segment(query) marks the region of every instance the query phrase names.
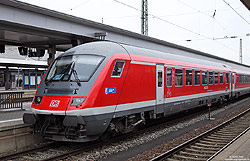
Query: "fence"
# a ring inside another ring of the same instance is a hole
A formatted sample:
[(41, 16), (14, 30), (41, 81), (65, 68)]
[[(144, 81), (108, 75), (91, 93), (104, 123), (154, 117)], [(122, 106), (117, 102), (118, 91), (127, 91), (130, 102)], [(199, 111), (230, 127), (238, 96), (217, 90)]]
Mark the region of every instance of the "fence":
[(0, 92), (0, 109), (4, 109), (19, 108), (23, 109), (23, 96), (24, 92), (14, 91), (9, 91), (7, 92)]

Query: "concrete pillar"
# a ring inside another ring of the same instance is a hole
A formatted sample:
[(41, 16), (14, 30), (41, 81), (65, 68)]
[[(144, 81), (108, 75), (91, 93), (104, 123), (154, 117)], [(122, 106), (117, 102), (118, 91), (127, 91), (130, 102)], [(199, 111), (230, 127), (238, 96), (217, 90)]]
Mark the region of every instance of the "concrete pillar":
[(5, 76), (6, 80), (5, 83), (5, 90), (9, 90), (11, 86), (10, 76), (10, 72), (8, 66), (6, 66), (6, 70), (5, 74), (6, 72)]
[(47, 61), (49, 66), (53, 61), (54, 61), (56, 52), (56, 45), (50, 45), (48, 52), (49, 56), (48, 60)]
[(25, 82), (24, 76), (24, 72), (25, 72), (23, 68), (22, 71), (22, 90), (24, 90), (24, 80)]
[(37, 78), (38, 74), (37, 76), (38, 70), (38, 68), (35, 68), (35, 87), (37, 90)]

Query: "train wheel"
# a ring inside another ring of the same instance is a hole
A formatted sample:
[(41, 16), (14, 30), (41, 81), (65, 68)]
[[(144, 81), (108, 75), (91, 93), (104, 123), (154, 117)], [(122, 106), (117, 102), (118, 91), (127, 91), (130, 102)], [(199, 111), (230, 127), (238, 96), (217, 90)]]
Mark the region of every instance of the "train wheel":
[(107, 132), (105, 132), (100, 136), (100, 140), (103, 141), (107, 141), (111, 139), (112, 135), (111, 133), (106, 131)]

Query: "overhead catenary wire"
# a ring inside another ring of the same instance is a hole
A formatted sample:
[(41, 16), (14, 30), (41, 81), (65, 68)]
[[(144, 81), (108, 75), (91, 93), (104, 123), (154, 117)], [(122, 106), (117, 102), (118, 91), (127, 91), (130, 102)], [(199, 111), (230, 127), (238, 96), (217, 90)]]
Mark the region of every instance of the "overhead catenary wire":
[(70, 9), (66, 11), (64, 12), (72, 11), (77, 8), (78, 8), (87, 3), (91, 1), (90, 0), (86, 0), (86, 1), (79, 3), (81, 4), (75, 5), (75, 6), (70, 8)]
[(200, 11), (200, 10), (193, 7), (185, 3), (180, 0), (177, 0), (178, 2), (192, 9), (197, 11), (197, 12), (202, 14), (214, 20), (223, 30), (227, 32), (227, 31), (223, 25), (220, 24), (222, 23), (219, 23), (219, 22), (215, 17), (217, 11), (216, 8), (213, 12), (213, 15), (210, 15), (204, 12)]
[(222, 1), (227, 4), (235, 13), (239, 16), (250, 26), (250, 22), (249, 22), (238, 12), (227, 2), (224, 0)]
[[(158, 17), (163, 17), (178, 16), (184, 16), (182, 15), (186, 16), (184, 15), (198, 14), (203, 13), (209, 16), (210, 17), (212, 17), (208, 14), (206, 13), (214, 13), (214, 10), (205, 10), (203, 11), (196, 9), (195, 8), (196, 12), (186, 12), (177, 14), (165, 15), (161, 15), (159, 16), (158, 14)], [(216, 9), (216, 13), (219, 12), (223, 12), (231, 10), (230, 11), (232, 10), (230, 9)], [(238, 10), (240, 7), (237, 7)]]
[[(231, 50), (235, 52), (239, 52), (238, 51), (224, 44), (217, 41), (214, 41), (214, 38), (204, 35), (194, 31), (181, 26), (174, 23), (166, 20), (160, 17), (156, 16), (152, 14), (147, 14), (153, 18), (155, 18), (164, 22), (172, 25), (177, 27), (181, 29), (189, 32), (204, 38), (212, 41), (216, 43), (221, 45), (222, 46)], [(141, 12), (141, 10), (136, 8), (137, 7), (134, 7), (125, 3), (121, 2), (117, 0), (113, 0), (116, 2), (128, 7)]]
[[(204, 12), (200, 11), (200, 10), (193, 7), (185, 3), (180, 0), (177, 0), (177, 1), (186, 6), (187, 6), (192, 9), (197, 11), (198, 12), (203, 14), (213, 19), (226, 33), (229, 33), (223, 25), (220, 24), (222, 23), (219, 23), (219, 22), (215, 17), (217, 11), (215, 8), (213, 15), (214, 16), (211, 16), (207, 14)], [(233, 40), (238, 41), (234, 38), (240, 38), (245, 37), (247, 36), (229, 36), (231, 37), (226, 36), (222, 38), (213, 38), (213, 40), (226, 39), (235, 39)], [(227, 3), (226, 4), (228, 5), (238, 14), (245, 20), (240, 14)], [(244, 47), (243, 48), (248, 51), (250, 50)], [(237, 51), (233, 49), (234, 51), (239, 52)], [(224, 0), (223, 0), (224, 2), (226, 1)], [(206, 39), (201, 39), (204, 40)]]
[[(152, 14), (147, 14), (153, 18), (163, 21), (179, 28), (192, 33), (208, 39), (212, 39), (211, 40), (213, 39), (207, 36), (194, 31), (181, 26), (174, 23), (166, 20), (160, 17), (156, 16)], [(123, 5), (129, 7), (133, 9), (141, 12), (141, 10), (134, 7), (130, 5), (124, 3), (117, 0), (114, 0), (114, 1)]]

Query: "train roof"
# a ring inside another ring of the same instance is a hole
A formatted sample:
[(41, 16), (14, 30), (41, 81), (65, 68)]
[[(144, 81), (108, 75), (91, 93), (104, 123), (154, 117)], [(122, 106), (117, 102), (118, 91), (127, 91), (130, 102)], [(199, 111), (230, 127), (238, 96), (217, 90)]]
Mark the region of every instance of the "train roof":
[[(157, 58), (167, 59), (170, 60), (183, 62), (202, 65), (213, 66), (221, 68), (226, 68), (230, 70), (242, 71), (249, 72), (250, 70), (250, 66), (236, 62), (226, 59), (215, 56), (208, 55), (204, 52), (203, 55), (204, 59), (188, 56), (183, 56), (179, 54), (174, 53), (177, 52), (183, 52), (183, 51), (187, 52), (187, 50), (172, 50), (170, 47), (168, 51), (168, 49), (164, 52), (148, 49), (143, 48), (129, 45), (121, 44), (115, 42), (105, 41), (100, 41), (96, 42), (93, 42), (84, 44), (70, 49), (60, 56), (62, 56), (73, 53), (76, 54), (80, 54), (85, 53), (101, 55), (108, 56), (112, 56), (113, 54), (120, 53), (127, 53), (136, 55), (147, 56)], [(194, 51), (194, 50), (189, 49), (191, 50), (188, 52)], [(208, 58), (210, 59), (205, 59)]]

